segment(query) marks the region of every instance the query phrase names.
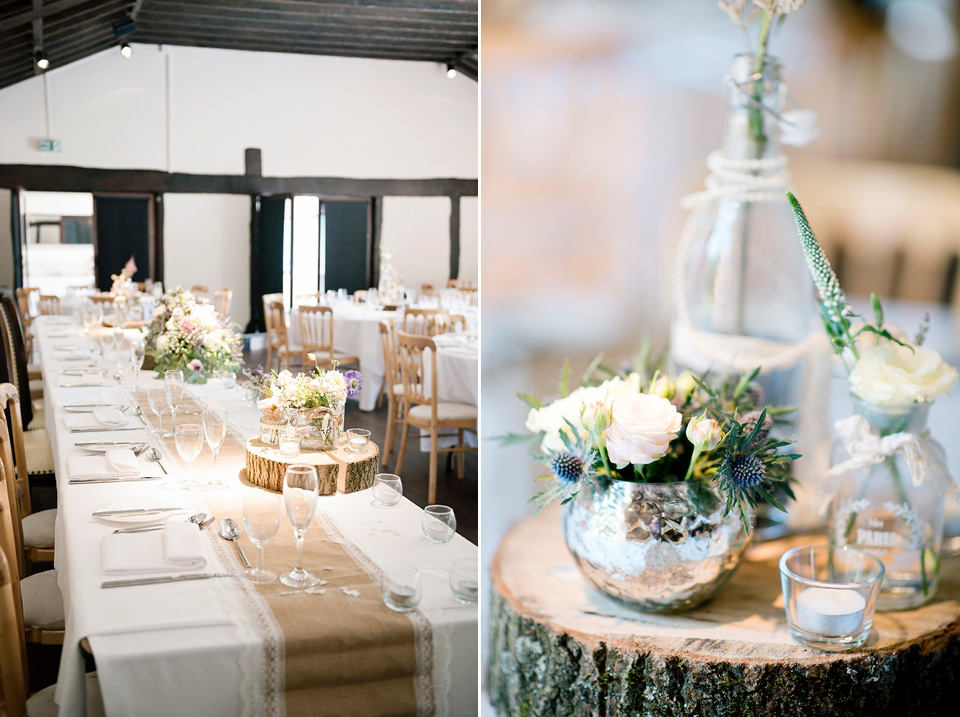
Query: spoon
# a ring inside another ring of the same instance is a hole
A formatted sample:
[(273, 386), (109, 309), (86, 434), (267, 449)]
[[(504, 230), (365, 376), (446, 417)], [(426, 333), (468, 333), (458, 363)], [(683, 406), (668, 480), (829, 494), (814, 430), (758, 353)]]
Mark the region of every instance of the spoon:
[(227, 540), (232, 541), (245, 568), (250, 568), (251, 566), (239, 545), (236, 541), (240, 535), (239, 525), (232, 518), (224, 518), (220, 524), (220, 529), (219, 533), (221, 537)]
[(149, 461), (153, 462), (157, 462), (164, 475), (168, 474), (166, 470), (163, 466), (161, 462), (161, 455), (156, 448), (150, 448), (145, 454), (145, 458)]

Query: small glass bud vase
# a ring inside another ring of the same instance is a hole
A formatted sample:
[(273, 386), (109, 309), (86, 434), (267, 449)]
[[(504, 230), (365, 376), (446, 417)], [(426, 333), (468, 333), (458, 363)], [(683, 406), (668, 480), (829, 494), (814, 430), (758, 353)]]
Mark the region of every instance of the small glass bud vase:
[(931, 599), (935, 594), (939, 581), (940, 554), (944, 522), (944, 493), (949, 481), (942, 447), (929, 436), (926, 424), (930, 403), (899, 405), (874, 404), (852, 397), (857, 415), (838, 423), (846, 426), (841, 435), (842, 444), (835, 447), (834, 464), (827, 482), (835, 492), (830, 507), (828, 534), (831, 545), (838, 547), (848, 545), (873, 555), (884, 563), (885, 572), (877, 603), (877, 610), (893, 610), (913, 608)]

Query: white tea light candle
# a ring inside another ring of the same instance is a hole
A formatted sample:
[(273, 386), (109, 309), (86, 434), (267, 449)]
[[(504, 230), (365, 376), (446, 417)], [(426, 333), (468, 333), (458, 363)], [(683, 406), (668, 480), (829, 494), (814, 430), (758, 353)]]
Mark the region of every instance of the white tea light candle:
[(359, 453), (364, 452), (367, 448), (371, 431), (364, 429), (360, 429), (352, 428), (347, 430), (347, 448), (350, 452)]
[(845, 635), (857, 632), (861, 626), (866, 605), (866, 599), (856, 591), (851, 589), (810, 587), (799, 591), (796, 597), (796, 626), (809, 632), (824, 635)]

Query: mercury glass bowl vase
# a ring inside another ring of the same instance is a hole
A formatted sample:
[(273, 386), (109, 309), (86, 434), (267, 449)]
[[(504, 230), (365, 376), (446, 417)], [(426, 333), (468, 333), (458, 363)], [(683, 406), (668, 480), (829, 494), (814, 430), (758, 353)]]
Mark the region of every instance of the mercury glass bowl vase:
[(564, 507), (563, 522), (565, 540), (582, 574), (598, 590), (639, 610), (650, 612), (676, 612), (690, 609), (711, 598), (729, 581), (737, 567), (750, 538), (735, 510), (724, 516), (724, 502), (711, 487), (698, 482), (648, 483), (613, 481), (607, 487), (588, 482), (575, 499)]

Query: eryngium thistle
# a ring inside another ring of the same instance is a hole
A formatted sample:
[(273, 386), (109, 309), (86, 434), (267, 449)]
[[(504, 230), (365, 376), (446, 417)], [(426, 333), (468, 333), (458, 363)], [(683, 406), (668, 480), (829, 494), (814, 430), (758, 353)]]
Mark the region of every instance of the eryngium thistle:
[(572, 484), (579, 482), (584, 476), (586, 467), (584, 458), (582, 454), (571, 452), (562, 452), (555, 455), (551, 461), (551, 466), (556, 477), (561, 481), (565, 483)]
[(745, 455), (738, 455), (728, 459), (730, 467), (730, 475), (733, 482), (739, 486), (744, 487), (750, 487), (758, 485), (762, 482), (765, 477), (765, 470), (763, 462), (757, 456), (747, 454)]
[(815, 237), (803, 210), (797, 199), (790, 191), (786, 195), (793, 209), (796, 223), (807, 263), (822, 302), (829, 312), (831, 317), (835, 321), (839, 321), (847, 304), (844, 293), (841, 288), (838, 280), (827, 258)]

